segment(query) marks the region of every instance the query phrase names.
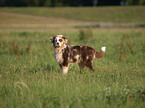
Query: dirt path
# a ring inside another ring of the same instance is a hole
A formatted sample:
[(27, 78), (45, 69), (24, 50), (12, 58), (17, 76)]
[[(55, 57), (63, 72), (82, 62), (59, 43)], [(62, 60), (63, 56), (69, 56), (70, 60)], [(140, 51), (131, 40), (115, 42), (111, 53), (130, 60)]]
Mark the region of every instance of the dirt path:
[[(0, 31), (10, 31), (16, 29), (14, 30), (21, 31), (25, 30), (28, 31), (44, 31), (49, 30), (51, 31), (60, 29), (58, 30), (71, 30), (82, 27), (102, 28), (123, 28), (130, 27), (135, 28), (137, 24), (138, 25), (142, 25), (140, 24), (134, 23), (121, 23), (103, 22), (85, 21), (79, 20), (69, 19), (57, 17), (53, 17), (39, 16), (25, 14), (21, 14), (5, 12), (0, 11)], [(145, 24), (142, 24), (144, 26), (141, 29), (144, 29), (145, 27), (144, 27)]]
[[(41, 20), (45, 21), (46, 20), (52, 23), (53, 24), (60, 23), (66, 21), (69, 23), (67, 24), (72, 24), (73, 22), (73, 25), (79, 25), (77, 24), (88, 25), (98, 25), (102, 27), (107, 26), (107, 27), (120, 26), (132, 26), (137, 24), (139, 23), (119, 23), (105, 22), (99, 22), (89, 21), (85, 21), (79, 20), (69, 19), (58, 17), (52, 17), (40, 16), (25, 14), (19, 14), (15, 13), (3, 12), (0, 11), (0, 16), (9, 16), (13, 17), (11, 16), (15, 17), (14, 16), (18, 18), (24, 18), (22, 19), (27, 18), (35, 20)], [(37, 21), (36, 23), (38, 23)]]

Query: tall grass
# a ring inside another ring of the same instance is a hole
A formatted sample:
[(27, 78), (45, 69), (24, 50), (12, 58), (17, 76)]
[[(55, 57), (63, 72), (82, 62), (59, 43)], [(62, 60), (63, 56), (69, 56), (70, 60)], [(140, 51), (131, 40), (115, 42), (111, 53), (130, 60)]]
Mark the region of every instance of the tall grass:
[(80, 28), (79, 31), (80, 32), (79, 35), (80, 40), (91, 40), (93, 37), (93, 32), (91, 28), (85, 29)]
[[(93, 47), (98, 51), (100, 51), (101, 46), (106, 46), (107, 48), (104, 58), (101, 60), (94, 60), (94, 66), (96, 70), (94, 73), (86, 69), (85, 68), (84, 73), (80, 73), (77, 65), (71, 65), (69, 71), (67, 75), (63, 75), (60, 69), (53, 56), (53, 50), (49, 41), (48, 33), (46, 32), (42, 33), (38, 32), (30, 33), (29, 32), (21, 33), (16, 32), (10, 33), (0, 33), (1, 38), (0, 45), (0, 108), (9, 107), (32, 107), (42, 107), (46, 108), (50, 107), (54, 108), (59, 107), (65, 108), (66, 107), (73, 107), (71, 108), (82, 107), (87, 108), (89, 107), (94, 108), (98, 107), (102, 108), (107, 107), (113, 108), (120, 107), (128, 107), (137, 108), (135, 107), (143, 108), (144, 104), (145, 94), (145, 70), (144, 63), (145, 59), (144, 52), (145, 31), (135, 32), (130, 31), (128, 32), (120, 32), (116, 31), (110, 32), (93, 32), (93, 36), (91, 40), (87, 41), (87, 40), (80, 41), (80, 38), (78, 37), (79, 31), (78, 29), (78, 33), (72, 32), (64, 34), (71, 40), (71, 44), (89, 45)], [(120, 59), (120, 55), (121, 51), (123, 55), (123, 63)], [(21, 52), (20, 58), (17, 51)]]

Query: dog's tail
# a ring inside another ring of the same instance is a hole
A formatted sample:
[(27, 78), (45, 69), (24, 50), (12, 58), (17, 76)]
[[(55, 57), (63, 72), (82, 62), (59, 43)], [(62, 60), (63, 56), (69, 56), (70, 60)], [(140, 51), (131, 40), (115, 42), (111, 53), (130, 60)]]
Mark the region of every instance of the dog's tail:
[(96, 58), (102, 58), (104, 55), (106, 48), (107, 47), (102, 47), (100, 52), (97, 52), (96, 50), (96, 56), (95, 54)]

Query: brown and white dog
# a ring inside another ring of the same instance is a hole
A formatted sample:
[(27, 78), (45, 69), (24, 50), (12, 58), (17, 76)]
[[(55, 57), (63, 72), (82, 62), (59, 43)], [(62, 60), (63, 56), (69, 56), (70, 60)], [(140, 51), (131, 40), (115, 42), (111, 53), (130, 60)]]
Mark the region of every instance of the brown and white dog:
[(80, 70), (84, 70), (83, 69), (85, 66), (89, 68), (90, 70), (94, 70), (93, 64), (93, 60), (96, 58), (102, 58), (104, 54), (106, 47), (102, 47), (100, 52), (98, 52), (94, 49), (92, 47), (86, 46), (82, 46), (76, 45), (68, 46), (66, 45), (67, 41), (68, 41), (66, 37), (62, 35), (56, 35), (50, 38), (51, 43), (53, 43), (54, 49), (54, 55), (56, 60), (59, 64), (62, 69), (62, 71), (65, 75), (68, 72), (69, 64), (75, 63), (79, 63), (78, 64), (80, 68)]

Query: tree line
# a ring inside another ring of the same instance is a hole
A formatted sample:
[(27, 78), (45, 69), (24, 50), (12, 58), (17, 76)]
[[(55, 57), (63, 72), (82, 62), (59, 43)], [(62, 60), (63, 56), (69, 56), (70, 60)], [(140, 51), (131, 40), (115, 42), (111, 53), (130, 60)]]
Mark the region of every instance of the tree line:
[(52, 7), (59, 6), (96, 6), (111, 5), (145, 5), (145, 0), (0, 0), (0, 6), (48, 6)]

